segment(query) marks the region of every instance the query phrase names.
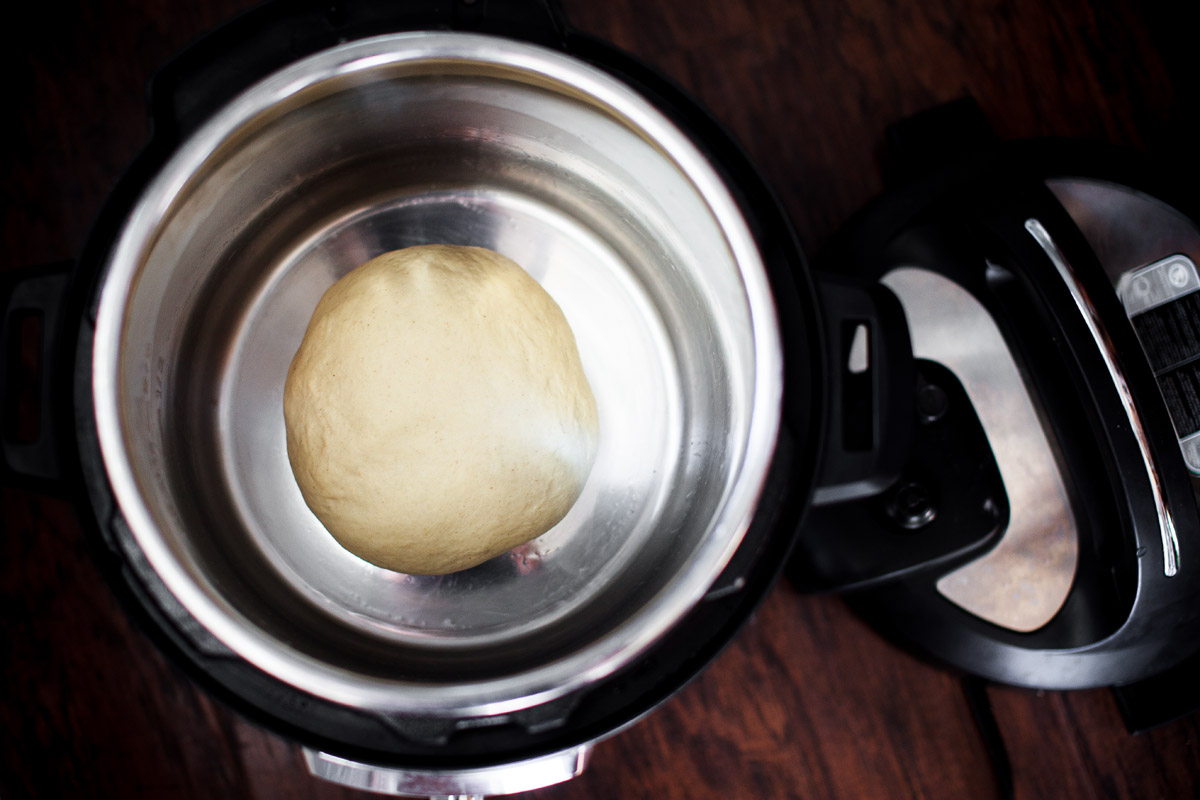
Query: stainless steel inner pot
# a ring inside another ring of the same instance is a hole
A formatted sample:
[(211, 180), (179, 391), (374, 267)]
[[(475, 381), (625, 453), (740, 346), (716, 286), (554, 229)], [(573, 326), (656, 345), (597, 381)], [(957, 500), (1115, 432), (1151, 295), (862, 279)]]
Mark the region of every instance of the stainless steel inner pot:
[[(142, 195), (111, 254), (100, 298), (93, 357), (94, 404), (104, 464), (121, 511), (150, 564), (186, 610), (239, 656), (300, 689), (345, 705), (434, 716), (476, 716), (525, 708), (570, 693), (632, 661), (700, 600), (735, 550), (755, 510), (778, 431), (782, 377), (781, 350), (772, 300), (756, 244), (723, 182), (684, 134), (631, 88), (567, 55), (501, 38), (422, 32), (362, 40), (319, 53), (263, 80), (224, 108), (180, 148)], [(318, 298), (338, 277), (382, 251), (431, 242), (487, 246), (520, 262), (558, 301), (574, 331), (599, 406), (601, 431), (598, 459), (581, 498), (561, 524), (530, 544), (468, 571), (439, 577), (401, 575), (372, 566), (339, 547), (303, 503), (286, 458), (282, 404), (284, 377)]]

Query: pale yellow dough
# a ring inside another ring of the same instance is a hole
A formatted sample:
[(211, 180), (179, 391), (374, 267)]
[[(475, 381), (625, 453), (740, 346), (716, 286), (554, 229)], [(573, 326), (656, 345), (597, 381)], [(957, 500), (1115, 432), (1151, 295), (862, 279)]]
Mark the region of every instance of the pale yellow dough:
[(404, 573), (443, 574), (469, 568), (540, 535), (559, 522), (577, 500), (595, 457), (598, 432), (597, 408), (570, 327), (556, 302), (514, 261), (484, 248), (430, 245), (385, 253), (338, 280), (320, 300), (287, 375), (284, 402), (288, 456), (303, 497), (318, 519), (346, 549), (379, 566)]

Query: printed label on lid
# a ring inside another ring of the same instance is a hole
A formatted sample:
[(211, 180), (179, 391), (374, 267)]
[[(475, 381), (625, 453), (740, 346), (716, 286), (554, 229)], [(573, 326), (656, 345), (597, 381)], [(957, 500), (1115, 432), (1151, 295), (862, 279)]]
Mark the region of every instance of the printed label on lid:
[(1192, 473), (1200, 475), (1200, 290), (1200, 272), (1190, 257), (1176, 254), (1122, 276), (1118, 286), (1118, 292), (1154, 373), (1176, 430), (1187, 466)]

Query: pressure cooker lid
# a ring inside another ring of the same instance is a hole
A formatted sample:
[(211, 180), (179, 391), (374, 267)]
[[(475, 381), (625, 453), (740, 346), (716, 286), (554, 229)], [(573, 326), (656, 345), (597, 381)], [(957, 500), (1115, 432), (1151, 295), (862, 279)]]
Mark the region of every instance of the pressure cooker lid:
[(1043, 688), (1076, 688), (1127, 683), (1159, 673), (1195, 652), (1200, 608), (1200, 579), (1194, 568), (1200, 541), (1194, 485), (1197, 466), (1200, 271), (1200, 230), (1184, 183), (1166, 181), (1140, 158), (1108, 148), (1071, 141), (998, 142), (973, 102), (965, 101), (933, 110), (892, 128), (888, 135), (907, 179), (857, 217), (817, 259), (817, 268), (871, 278), (892, 290), (903, 305), (916, 366), (911, 448), (898, 480), (867, 501), (821, 505), (809, 516), (791, 572), (802, 587), (847, 590), (854, 607), (886, 633), (971, 673), (1007, 683)]

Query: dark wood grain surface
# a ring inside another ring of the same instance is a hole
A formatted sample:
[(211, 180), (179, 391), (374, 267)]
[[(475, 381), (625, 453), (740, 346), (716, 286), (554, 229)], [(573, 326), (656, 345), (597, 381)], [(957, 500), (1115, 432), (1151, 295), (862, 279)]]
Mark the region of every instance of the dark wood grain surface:
[[(880, 135), (886, 124), (943, 101), (971, 93), (1003, 137), (1071, 134), (1152, 151), (1179, 147), (1195, 136), (1197, 81), (1186, 46), (1196, 14), (1182, 5), (1145, 6), (1132, 0), (964, 0), (843, 0), (659, 0), (567, 1), (576, 27), (611, 41), (658, 67), (704, 102), (765, 169), (811, 253), (885, 184)], [(708, 670), (647, 719), (599, 745), (589, 771), (570, 783), (527, 795), (538, 798), (731, 798), (996, 797), (998, 781), (956, 675), (892, 647), (852, 615), (838, 598), (803, 596), (785, 582), (778, 586), (742, 633)], [(247, 723), (194, 688), (125, 618), (88, 557), (72, 508), (63, 500), (5, 488), (0, 572), (0, 798), (347, 798), (365, 795), (309, 779), (295, 747)], [(195, 37), (247, 5), (239, 0), (110, 0), (104, 3), (30, 4), (21, 22), (9, 19), (3, 48), (7, 143), (2, 165), (5, 270), (75, 257), (108, 190), (147, 138), (144, 84), (154, 68)], [(1127, 735), (1110, 692), (1048, 693), (988, 688), (1019, 798), (1200, 798), (1200, 723), (1194, 715), (1139, 736)]]

